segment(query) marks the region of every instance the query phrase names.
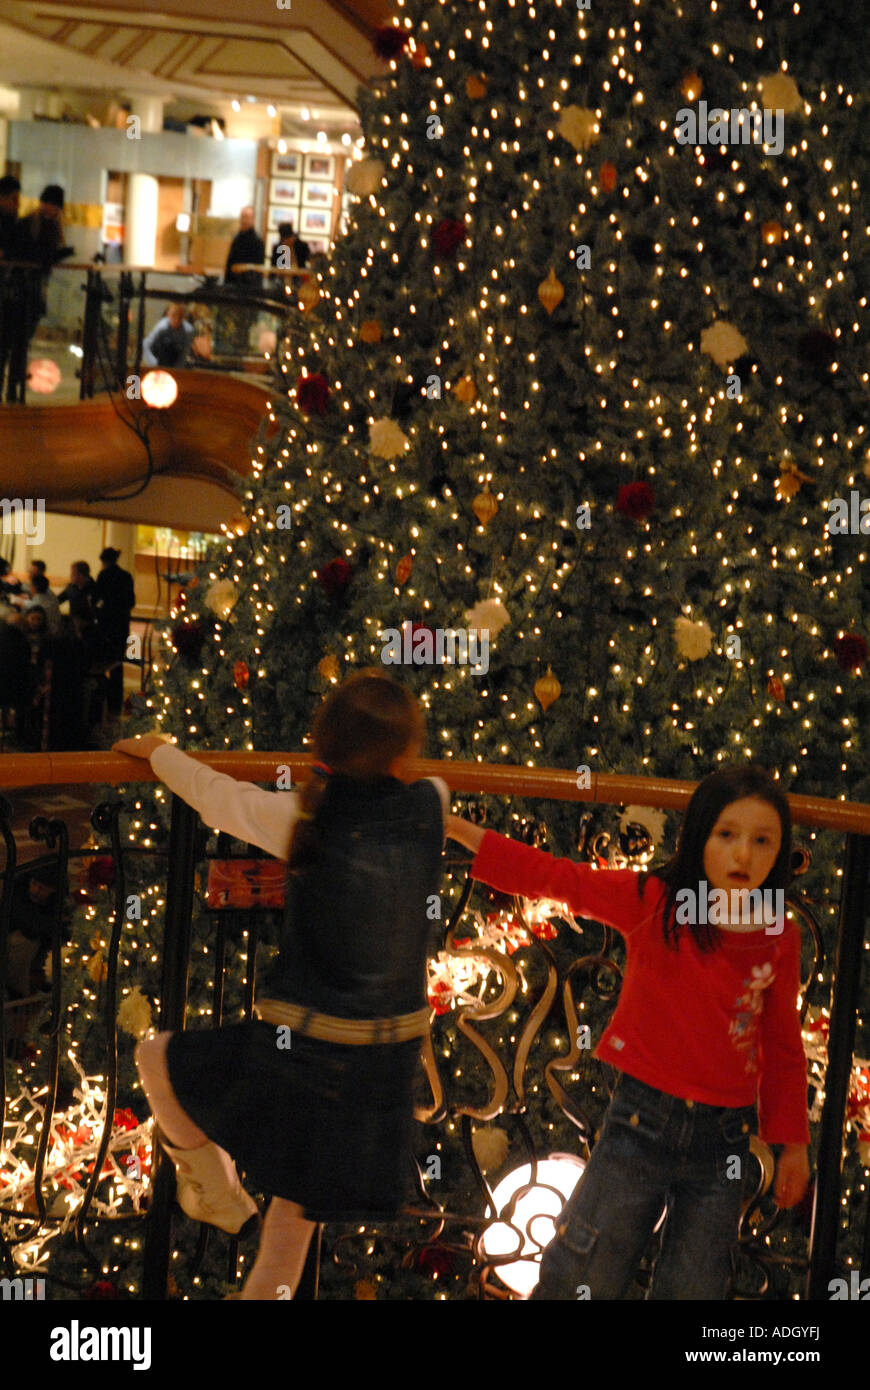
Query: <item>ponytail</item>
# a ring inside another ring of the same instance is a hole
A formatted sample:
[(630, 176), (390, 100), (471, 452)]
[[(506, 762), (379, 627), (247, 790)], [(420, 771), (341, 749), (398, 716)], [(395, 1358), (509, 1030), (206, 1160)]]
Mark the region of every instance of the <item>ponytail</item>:
[(325, 699), (316, 712), (312, 725), (312, 743), (317, 760), (312, 766), (312, 774), (300, 793), (300, 816), (294, 827), (287, 854), (288, 874), (302, 873), (315, 861), (317, 847), (316, 820), (331, 774), (362, 781), (386, 776), (394, 760), (421, 747), (425, 736), (425, 722), (421, 708), (411, 692), (377, 668), (367, 668), (351, 675)]

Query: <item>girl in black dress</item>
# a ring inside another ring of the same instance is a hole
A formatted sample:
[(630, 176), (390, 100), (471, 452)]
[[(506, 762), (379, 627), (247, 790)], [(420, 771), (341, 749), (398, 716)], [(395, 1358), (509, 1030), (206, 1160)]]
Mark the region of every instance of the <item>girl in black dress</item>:
[(240, 1296), (245, 1300), (286, 1298), (295, 1292), (316, 1221), (370, 1221), (394, 1218), (403, 1204), (410, 1165), (413, 1075), (428, 1022), (425, 985), (431, 926), (427, 913), (437, 892), (449, 793), (438, 778), (404, 784), (407, 761), (418, 753), (425, 735), (422, 711), (409, 692), (376, 670), (352, 676), (323, 702), (311, 732), (317, 764), (301, 792), (266, 792), (211, 771), (157, 738), (121, 741), (114, 749), (149, 757), (160, 778), (216, 826), (288, 860), (288, 889), (281, 949), (266, 988), (256, 997), (257, 1021), (216, 1030), (158, 1034), (139, 1044), (135, 1058), (164, 1149), (177, 1168), (179, 1204), (187, 1214), (235, 1234), (257, 1219), (257, 1208), (238, 1180), (233, 1158), (256, 1189), (271, 1194), (256, 1262)]

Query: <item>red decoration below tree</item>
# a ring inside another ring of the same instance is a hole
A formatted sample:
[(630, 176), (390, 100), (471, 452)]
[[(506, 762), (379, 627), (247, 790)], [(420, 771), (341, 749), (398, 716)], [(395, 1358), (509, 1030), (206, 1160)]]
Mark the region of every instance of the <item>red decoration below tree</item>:
[(410, 41), (410, 34), (396, 26), (381, 26), (376, 30), (373, 42), (373, 46), (377, 56), (386, 61), (398, 57)]
[(451, 259), (455, 254), (458, 248), (466, 240), (466, 231), (463, 223), (455, 220), (445, 219), (437, 224), (432, 234), (432, 245), (438, 256), (444, 259)]
[(318, 575), (318, 579), (325, 592), (331, 597), (338, 597), (344, 594), (350, 582), (353, 572), (349, 563), (341, 557), (337, 557), (322, 568)]
[(653, 488), (644, 480), (621, 486), (616, 501), (616, 509), (624, 515), (634, 520), (642, 521), (653, 511), (655, 500)]
[(868, 645), (860, 635), (848, 634), (833, 641), (833, 647), (838, 666), (845, 671), (854, 670), (862, 666), (866, 662), (868, 654)]
[(299, 376), (296, 383), (297, 401), (301, 409), (308, 415), (317, 414), (322, 416), (326, 414), (330, 393), (327, 379), (320, 373)]
[(615, 165), (611, 161), (606, 161), (601, 167), (599, 175), (602, 190), (606, 193), (612, 193), (615, 189), (617, 185), (617, 170)]

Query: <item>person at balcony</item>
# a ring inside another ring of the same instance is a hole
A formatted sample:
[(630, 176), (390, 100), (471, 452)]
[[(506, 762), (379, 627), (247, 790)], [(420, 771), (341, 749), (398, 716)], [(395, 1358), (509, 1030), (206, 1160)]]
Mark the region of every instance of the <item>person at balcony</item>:
[(121, 551), (107, 546), (99, 556), (102, 566), (95, 585), (95, 608), (100, 657), (105, 664), (108, 682), (106, 703), (110, 715), (120, 715), (123, 705), (123, 666), (130, 629), (131, 614), (136, 602), (134, 583), (131, 574), (117, 564)]
[(16, 739), (20, 746), (27, 748), (29, 733), (29, 715), (33, 692), (33, 674), (30, 645), (24, 630), (22, 617), (14, 610), (0, 608), (0, 708), (14, 710)]
[[(308, 263), (310, 254), (308, 244), (297, 237), (292, 222), (280, 223), (278, 230), (279, 238), (273, 247), (270, 256), (271, 264), (274, 268), (304, 270)], [(295, 290), (306, 277), (298, 276), (289, 277), (274, 275), (270, 277), (270, 290), (274, 297), (284, 300), (286, 292)]]
[(60, 634), (62, 627), (62, 621), (60, 612), (59, 601), (50, 588), (48, 580), (44, 573), (34, 573), (31, 578), (31, 597), (25, 605), (25, 613), (39, 607), (45, 611), (47, 631), (50, 636), (56, 636)]
[(40, 559), (35, 559), (30, 562), (28, 573), (28, 590), (32, 599), (34, 593), (33, 584), (33, 580), (37, 575), (46, 576), (46, 562)]
[(186, 319), (186, 306), (181, 303), (172, 303), (150, 333), (143, 341), (142, 356), (143, 364), (148, 367), (184, 368), (194, 336), (194, 326)]
[(58, 185), (47, 185), (42, 191), (37, 209), (19, 220), (14, 236), (13, 250), (15, 259), (36, 264), (40, 272), (36, 279), (28, 282), (24, 314), (28, 344), (32, 340), (39, 322), (46, 312), (46, 289), (51, 272), (55, 265), (73, 253), (73, 248), (66, 246), (63, 226), (64, 190)]
[(89, 563), (84, 560), (71, 564), (69, 583), (57, 597), (60, 606), (69, 604), (69, 613), (77, 625), (77, 630), (84, 626), (92, 625), (95, 621), (96, 584), (91, 575)]
[[(668, 1213), (648, 1295), (655, 1300), (725, 1299), (731, 1270), (731, 1249), (737, 1241), (744, 1175), (757, 1106), (762, 1141), (783, 1147), (777, 1162), (774, 1199), (781, 1208), (798, 1204), (809, 1182), (806, 1066), (798, 1009), (801, 944), (799, 927), (777, 910), (760, 929), (754, 912), (760, 900), (739, 896), (762, 886), (783, 898), (791, 876), (791, 818), (787, 798), (765, 768), (748, 766), (717, 770), (701, 781), (688, 804), (675, 855), (659, 870), (606, 870), (556, 857), (450, 815), (446, 832), (475, 853), (470, 876), (506, 893), (564, 903), (571, 912), (616, 928), (626, 939), (626, 967), (617, 1008), (594, 1054), (620, 1072), (604, 1124), (576, 1190), (557, 1220), (555, 1237), (545, 1251), (533, 1300), (624, 1299), (664, 1209)], [(725, 893), (725, 920), (707, 924), (707, 882)]]
[(254, 270), (233, 274), (233, 266), (242, 264), (262, 265), (265, 257), (265, 244), (256, 231), (254, 225), (254, 208), (247, 205), (240, 212), (240, 227), (231, 244), (226, 263), (224, 280), (225, 284), (243, 293), (259, 293), (262, 288), (262, 276)]
[(21, 184), (18, 179), (10, 175), (0, 176), (0, 260), (12, 260), (16, 237), (16, 230), (19, 217)]
[(26, 594), (25, 586), (12, 574), (10, 562), (4, 557), (0, 557), (0, 595), (8, 604), (12, 596), (18, 597)]
[(138, 1044), (136, 1062), (164, 1147), (178, 1171), (178, 1201), (188, 1215), (237, 1234), (257, 1212), (254, 1202), (240, 1186), (231, 1153), (259, 1191), (271, 1194), (256, 1262), (241, 1293), (242, 1300), (271, 1300), (294, 1295), (316, 1221), (365, 1222), (396, 1217), (405, 1198), (404, 1181), (411, 1168), (412, 1081), (422, 1038), (427, 1035), (426, 962), (431, 945), (427, 909), (438, 887), (449, 792), (438, 778), (407, 783), (407, 760), (417, 755), (424, 736), (424, 714), (412, 694), (380, 671), (360, 671), (330, 694), (315, 713), (311, 737), (316, 761), (301, 793), (265, 791), (210, 770), (154, 736), (115, 744), (114, 751), (148, 757), (157, 776), (214, 826), (288, 863), (287, 898), (281, 949), (255, 1022), (213, 1031), (163, 1033)]

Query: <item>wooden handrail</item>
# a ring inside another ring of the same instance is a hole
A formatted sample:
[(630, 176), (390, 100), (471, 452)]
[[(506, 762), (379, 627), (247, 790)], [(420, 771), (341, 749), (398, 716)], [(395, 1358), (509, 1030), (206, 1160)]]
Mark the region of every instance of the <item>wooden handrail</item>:
[[(417, 759), (409, 763), (410, 777), (440, 776), (453, 792), (607, 804), (633, 804), (684, 811), (698, 782), (590, 772), (590, 788), (577, 788), (576, 772), (547, 768)], [(66, 785), (141, 783), (159, 781), (149, 762), (117, 753), (74, 753), (7, 754), (0, 756), (0, 788)], [(275, 780), (278, 766), (289, 767), (295, 776), (306, 772), (313, 755), (299, 752), (190, 752), (195, 760), (236, 779), (262, 783)], [(807, 796), (787, 795), (793, 822), (848, 833), (870, 835), (870, 804)]]

